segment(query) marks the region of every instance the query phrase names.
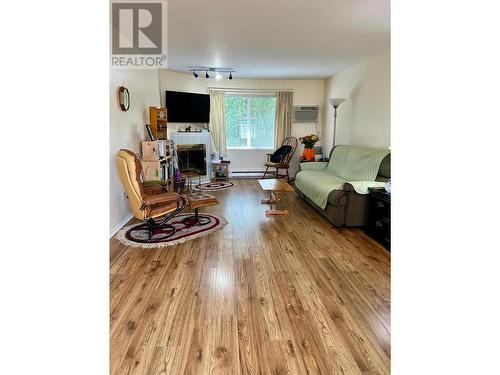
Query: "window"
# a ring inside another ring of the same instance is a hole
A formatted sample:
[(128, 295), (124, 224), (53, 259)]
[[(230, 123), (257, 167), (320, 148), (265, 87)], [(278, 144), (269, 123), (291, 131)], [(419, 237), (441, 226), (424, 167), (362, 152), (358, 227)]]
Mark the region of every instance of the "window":
[(225, 107), (226, 143), (228, 148), (256, 148), (273, 149), (274, 145), (275, 114), (276, 106), (276, 96), (254, 95), (226, 95), (224, 103)]

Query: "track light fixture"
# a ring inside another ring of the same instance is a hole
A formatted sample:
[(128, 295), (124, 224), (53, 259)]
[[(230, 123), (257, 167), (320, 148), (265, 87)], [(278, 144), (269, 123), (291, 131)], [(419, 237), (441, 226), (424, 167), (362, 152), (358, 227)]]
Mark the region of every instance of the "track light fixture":
[[(234, 69), (226, 68), (217, 68), (211, 67), (200, 66), (196, 67), (193, 67), (188, 70), (192, 73), (195, 78), (199, 77), (198, 71), (202, 72), (205, 71), (205, 79), (214, 78), (214, 77), (218, 80), (222, 79), (223, 77), (224, 79), (223, 74), (230, 74), (226, 77), (230, 80), (234, 79), (233, 78), (232, 73), (236, 71)], [(208, 74), (213, 72), (212, 77)]]

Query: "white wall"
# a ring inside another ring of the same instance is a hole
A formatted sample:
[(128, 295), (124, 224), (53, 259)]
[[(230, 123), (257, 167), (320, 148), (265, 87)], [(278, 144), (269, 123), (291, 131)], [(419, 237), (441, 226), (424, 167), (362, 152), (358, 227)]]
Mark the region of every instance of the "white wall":
[(384, 50), (356, 64), (337, 73), (325, 81), (324, 126), (322, 134), (326, 151), (331, 150), (333, 137), (333, 107), (327, 103), (329, 98), (348, 98), (338, 109), (336, 140), (336, 144), (349, 144), (381, 148), (387, 148), (390, 144), (390, 50)]
[[(324, 88), (324, 80), (280, 80), (258, 79), (236, 79), (230, 80), (226, 79), (216, 80), (212, 78), (208, 80), (204, 78), (204, 74), (200, 74), (199, 78), (195, 79), (192, 74), (188, 74), (166, 70), (160, 70), (161, 101), (164, 105), (165, 100), (164, 98), (166, 90), (200, 93), (207, 93), (208, 87), (242, 89), (259, 89), (270, 90), (289, 89), (294, 91), (294, 105), (323, 105), (324, 98), (323, 94)], [(228, 159), (231, 160), (230, 170), (263, 170), (263, 164), (266, 158), (266, 153), (271, 152), (268, 150), (228, 150)], [(292, 125), (292, 135), (298, 137), (308, 134), (316, 133), (316, 125), (313, 123), (297, 123)], [(300, 143), (290, 167), (290, 173), (293, 177), (298, 169), (299, 158), (302, 151), (302, 146)], [(169, 127), (173, 130), (177, 128), (181, 124), (173, 124), (169, 123)], [(321, 117), (317, 125), (318, 131), (321, 131)]]
[[(124, 220), (130, 215), (130, 211), (127, 200), (121, 199), (121, 194), (124, 190), (116, 170), (115, 157), (119, 149), (124, 148), (140, 153), (140, 142), (145, 139), (144, 125), (149, 122), (149, 106), (160, 106), (159, 75), (158, 70), (111, 70), (110, 75), (110, 229), (111, 233)], [(121, 85), (128, 88), (130, 95), (130, 109), (125, 112), (121, 110), (118, 100), (118, 89)]]

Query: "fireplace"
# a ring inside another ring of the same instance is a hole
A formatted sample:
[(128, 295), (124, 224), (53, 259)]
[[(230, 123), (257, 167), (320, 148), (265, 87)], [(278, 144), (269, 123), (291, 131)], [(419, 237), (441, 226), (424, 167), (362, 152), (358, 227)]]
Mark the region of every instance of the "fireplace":
[(206, 148), (205, 144), (178, 144), (177, 147), (178, 164), (181, 172), (185, 172), (194, 171), (199, 172), (202, 176), (207, 174), (206, 152)]
[[(207, 130), (202, 132), (171, 132), (171, 138), (175, 145), (179, 168), (182, 172), (184, 168), (191, 169), (198, 169), (202, 172), (201, 179), (202, 182), (209, 182), (212, 174), (211, 167), (211, 139), (210, 134)], [(203, 152), (205, 153), (203, 157)]]

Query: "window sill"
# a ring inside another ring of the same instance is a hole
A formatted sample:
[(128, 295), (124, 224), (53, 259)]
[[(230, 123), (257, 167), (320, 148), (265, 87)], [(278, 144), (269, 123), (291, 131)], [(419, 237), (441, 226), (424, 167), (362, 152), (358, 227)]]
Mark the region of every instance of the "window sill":
[(238, 147), (227, 147), (227, 150), (242, 150), (259, 151), (274, 151), (274, 149), (272, 148), (256, 148)]

